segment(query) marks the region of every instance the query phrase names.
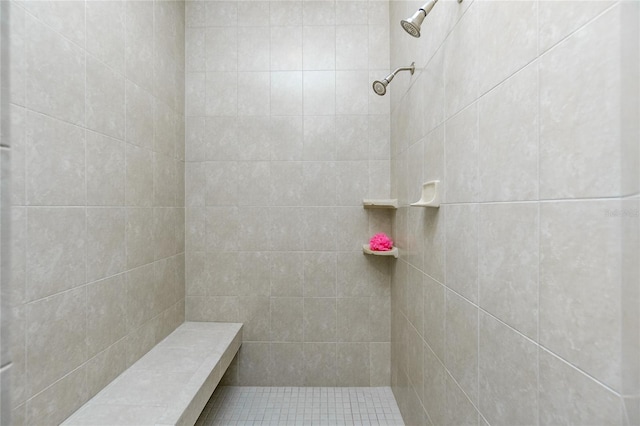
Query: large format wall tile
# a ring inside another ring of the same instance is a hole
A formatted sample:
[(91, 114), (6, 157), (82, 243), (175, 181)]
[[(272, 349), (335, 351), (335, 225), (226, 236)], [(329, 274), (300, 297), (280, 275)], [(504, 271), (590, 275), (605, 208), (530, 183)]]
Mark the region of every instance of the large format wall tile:
[(585, 201), (581, 202), (563, 202), (544, 204), (540, 207), (540, 304), (539, 312), (540, 343), (573, 364), (615, 389), (619, 389), (621, 381), (620, 326), (619, 312), (621, 289), (620, 265), (621, 261), (621, 239), (620, 219), (610, 212), (617, 212), (621, 204), (617, 201)]
[(538, 267), (539, 263), (538, 230), (538, 206), (534, 202), (524, 204), (497, 204), (480, 206), (479, 231), (479, 305), (484, 309), (532, 339), (537, 338), (538, 328)]
[[(12, 170), (12, 288), (15, 342), (22, 350), (15, 351), (13, 413), (26, 424), (60, 423), (184, 320), (185, 231), (184, 100), (185, 71), (184, 56), (184, 2), (143, 1), (70, 2), (62, 1), (11, 2), (12, 95), (10, 111)], [(188, 108), (206, 110), (206, 74), (194, 80), (191, 90), (202, 84), (202, 103), (191, 101)]]
[[(616, 7), (601, 16), (591, 24), (579, 30), (572, 36), (540, 58), (540, 198), (546, 199), (622, 196), (620, 164), (622, 146), (620, 126), (610, 125), (620, 118), (621, 97), (624, 88), (620, 87), (622, 41), (620, 31), (607, 30), (619, 27), (621, 7)], [(574, 79), (567, 76), (578, 73), (582, 75), (582, 79)]]
[[(636, 398), (638, 382), (637, 195), (637, 103), (639, 14), (637, 2), (522, 1), (518, 2), (439, 2), (422, 23), (422, 38), (412, 39), (395, 23), (413, 14), (420, 3), (389, 2), (391, 66), (417, 61), (417, 74), (410, 78), (397, 77), (384, 98), (370, 94), (369, 114), (374, 114), (371, 100), (390, 100), (390, 194), (400, 202), (392, 223), (392, 234), (400, 251), (391, 278), (391, 383), (406, 424), (633, 424), (640, 416)], [(439, 180), (443, 189), (440, 209), (409, 208), (423, 181)], [(418, 344), (423, 346), (424, 366), (417, 371)], [(375, 72), (369, 72), (370, 81), (379, 78)], [(424, 299), (419, 311), (414, 300)], [(423, 326), (414, 325), (421, 315)]]

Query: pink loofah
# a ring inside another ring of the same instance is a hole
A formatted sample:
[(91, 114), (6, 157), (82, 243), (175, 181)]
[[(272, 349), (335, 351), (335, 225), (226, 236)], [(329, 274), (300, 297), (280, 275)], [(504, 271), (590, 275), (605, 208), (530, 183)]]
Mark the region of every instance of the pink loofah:
[(373, 236), (370, 240), (370, 249), (374, 251), (390, 251), (393, 247), (393, 242), (386, 234), (382, 233), (378, 233)]

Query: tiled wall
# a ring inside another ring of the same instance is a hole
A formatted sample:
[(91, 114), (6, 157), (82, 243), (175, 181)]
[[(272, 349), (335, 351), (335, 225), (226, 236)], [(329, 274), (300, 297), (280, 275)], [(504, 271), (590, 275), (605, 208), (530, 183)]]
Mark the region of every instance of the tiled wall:
[(371, 80), (384, 77), (389, 69), (388, 2), (260, 1), (218, 2), (188, 1), (186, 5), (186, 294), (186, 319), (244, 322), (243, 345), (225, 380), (229, 383), (248, 385), (368, 386), (389, 384), (390, 318), (390, 260), (365, 257), (360, 248), (374, 232), (390, 231), (391, 215), (365, 212), (361, 199), (369, 197), (389, 197), (389, 97), (377, 97), (370, 88)]
[[(393, 81), (391, 110), (392, 194), (401, 201), (393, 229), (401, 254), (392, 278), (392, 386), (407, 424), (474, 425), (640, 424), (639, 335), (638, 227), (639, 9), (637, 2), (493, 1), (440, 1), (423, 23), (421, 39), (413, 39), (396, 24), (419, 8), (420, 2), (391, 1), (391, 66), (398, 66), (415, 60), (419, 69), (411, 79)], [(419, 199), (421, 183), (435, 178), (443, 182), (443, 204), (438, 210), (406, 206)]]
[(14, 1), (11, 7), (11, 114), (12, 289), (11, 297), (15, 313), (12, 324), (12, 382), (13, 424), (58, 424), (183, 321), (184, 315), (184, 192), (183, 187), (184, 3), (163, 1)]

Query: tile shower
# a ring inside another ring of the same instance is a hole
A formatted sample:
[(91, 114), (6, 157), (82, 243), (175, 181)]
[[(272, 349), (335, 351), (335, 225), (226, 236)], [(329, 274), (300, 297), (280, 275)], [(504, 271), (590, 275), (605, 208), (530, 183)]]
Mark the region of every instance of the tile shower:
[[(640, 424), (640, 274), (638, 270), (639, 152), (639, 5), (632, 1), (439, 1), (423, 23), (421, 39), (412, 38), (398, 25), (422, 4), (414, 1), (19, 1), (3, 2), (3, 57), (2, 116), (3, 205), (2, 214), (2, 397), (11, 389), (11, 424), (58, 424), (184, 321), (244, 322), (244, 343), (208, 407), (202, 424), (218, 424), (236, 406), (250, 396), (257, 407), (291, 393), (284, 415), (334, 423), (293, 408), (293, 402), (320, 395), (320, 402), (368, 401), (358, 412), (365, 423), (377, 412), (370, 399), (387, 408), (390, 385), (406, 425)], [(362, 255), (361, 245), (377, 231), (391, 235), (401, 252), (398, 260)], [(440, 209), (407, 207), (419, 199), (422, 182), (440, 179), (443, 191)], [(400, 73), (381, 97), (372, 92), (371, 82), (415, 61), (416, 74)], [(362, 198), (398, 198), (398, 211), (363, 210)], [(6, 313), (11, 312), (10, 352), (6, 351)], [(335, 408), (336, 421), (347, 412)]]

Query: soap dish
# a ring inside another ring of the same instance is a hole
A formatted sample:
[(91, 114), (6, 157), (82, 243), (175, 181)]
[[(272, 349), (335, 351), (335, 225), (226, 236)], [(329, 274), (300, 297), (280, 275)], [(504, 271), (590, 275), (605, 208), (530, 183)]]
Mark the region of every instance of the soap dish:
[(411, 204), (411, 206), (422, 207), (431, 207), (438, 208), (440, 205), (440, 201), (439, 180), (435, 180), (427, 182), (423, 183), (421, 199), (417, 202)]

